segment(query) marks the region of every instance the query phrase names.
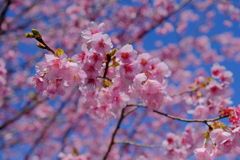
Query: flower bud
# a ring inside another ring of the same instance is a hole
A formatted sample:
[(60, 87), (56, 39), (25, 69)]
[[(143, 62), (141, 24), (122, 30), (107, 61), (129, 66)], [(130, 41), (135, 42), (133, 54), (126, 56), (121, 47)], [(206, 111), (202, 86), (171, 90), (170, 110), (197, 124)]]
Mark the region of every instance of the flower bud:
[(39, 48), (46, 49), (46, 46), (39, 42), (38, 41), (37, 45)]
[(110, 56), (113, 56), (117, 51), (117, 49), (115, 48), (110, 52)]
[(25, 37), (30, 38), (35, 38), (35, 37), (33, 33), (27, 33), (26, 32)]
[(35, 37), (36, 38), (37, 38), (41, 37), (40, 33), (35, 29), (33, 29), (31, 30), (33, 34)]
[(64, 52), (62, 49), (58, 48), (55, 52), (56, 57), (57, 56), (59, 56), (65, 53)]

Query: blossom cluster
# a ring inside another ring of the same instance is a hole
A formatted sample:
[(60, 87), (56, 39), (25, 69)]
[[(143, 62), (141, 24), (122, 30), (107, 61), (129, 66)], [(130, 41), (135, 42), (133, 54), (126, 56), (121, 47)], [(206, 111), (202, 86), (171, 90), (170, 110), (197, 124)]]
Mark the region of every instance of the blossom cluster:
[(230, 85), (233, 81), (233, 76), (232, 72), (227, 70), (224, 66), (222, 66), (217, 63), (216, 63), (212, 66), (211, 71), (211, 77), (207, 78), (205, 78), (201, 76), (195, 79), (195, 83), (191, 86), (196, 89), (196, 94), (187, 95), (185, 98), (187, 104), (192, 105), (196, 105), (196, 108), (193, 110), (189, 110), (188, 113), (192, 113), (193, 114), (195, 118), (199, 118), (203, 119), (213, 115), (215, 115), (219, 113), (219, 111), (226, 107), (228, 105), (232, 104), (232, 102), (229, 97), (229, 91)]
[(229, 118), (229, 122), (233, 124), (231, 125), (238, 126), (240, 125), (240, 120), (239, 122), (240, 118), (240, 105), (237, 106), (239, 107), (227, 107), (221, 110), (220, 111), (220, 115), (224, 116), (228, 116)]
[(116, 117), (116, 112), (127, 105), (130, 100), (139, 100), (151, 109), (158, 108), (166, 101), (171, 99), (165, 90), (167, 85), (167, 81), (166, 78), (170, 76), (171, 72), (167, 65), (158, 58), (153, 57), (147, 53), (139, 53), (135, 50), (134, 50), (132, 45), (127, 44), (118, 49), (114, 48), (110, 38), (108, 35), (103, 33), (104, 28), (104, 24), (102, 23), (98, 25), (92, 21), (88, 28), (82, 32), (82, 38), (86, 41), (82, 45), (82, 53), (77, 54), (70, 58), (59, 48), (54, 54), (45, 54), (45, 61), (39, 62), (36, 66), (36, 76), (28, 78), (28, 83), (29, 87), (36, 87), (37, 92), (41, 94), (44, 97), (49, 97), (50, 99), (54, 99), (59, 95), (63, 95), (71, 88), (78, 86), (81, 93), (80, 102), (81, 100), (80, 106), (84, 110), (96, 117), (107, 119), (114, 117)]
[[(238, 127), (232, 130), (228, 129), (220, 129), (222, 128), (215, 129), (210, 132), (210, 136), (209, 138), (211, 139), (212, 147), (210, 148), (209, 148), (205, 146), (198, 148), (194, 150), (195, 156), (197, 160), (210, 160), (215, 158), (213, 157), (219, 157), (225, 154), (231, 153), (230, 152), (230, 151), (237, 147), (240, 147), (240, 127)], [(212, 148), (212, 150), (210, 149)]]

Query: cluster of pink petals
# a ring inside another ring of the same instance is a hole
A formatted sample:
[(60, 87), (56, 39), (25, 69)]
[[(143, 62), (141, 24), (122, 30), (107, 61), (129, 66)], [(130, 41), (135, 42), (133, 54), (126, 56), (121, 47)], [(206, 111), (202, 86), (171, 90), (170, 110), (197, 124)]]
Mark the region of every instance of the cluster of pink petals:
[(215, 158), (213, 157), (220, 157), (231, 152), (235, 147), (239, 147), (240, 145), (240, 127), (238, 127), (232, 130), (230, 129), (215, 129), (210, 132), (210, 137), (211, 141), (208, 142), (212, 144), (212, 147), (205, 147), (197, 148), (194, 150), (195, 156), (197, 160), (210, 160)]
[(195, 129), (193, 129), (191, 125), (187, 125), (184, 131), (184, 132), (178, 134), (172, 133), (171, 132), (166, 135), (166, 141), (165, 139), (162, 143), (162, 146), (165, 150), (164, 154), (164, 158), (170, 160), (181, 159), (187, 159), (189, 155), (188, 154), (188, 153), (192, 153), (194, 149), (198, 138), (196, 133)]
[(224, 116), (228, 116), (229, 118), (229, 122), (233, 124), (235, 126), (239, 126), (240, 124), (240, 105), (237, 106), (239, 107), (227, 107), (221, 110), (220, 113), (220, 114)]
[(166, 101), (171, 99), (165, 90), (167, 85), (167, 81), (166, 78), (170, 76), (171, 72), (167, 65), (158, 58), (153, 57), (147, 53), (139, 53), (133, 49), (132, 45), (127, 44), (117, 50), (109, 60), (109, 56), (113, 51), (113, 45), (110, 38), (107, 34), (103, 34), (103, 28), (104, 24), (97, 25), (93, 22), (91, 22), (88, 28), (82, 32), (82, 36), (86, 41), (86, 43), (82, 44), (82, 53), (77, 54), (70, 58), (65, 54), (58, 55), (48, 54), (45, 55), (45, 61), (39, 62), (36, 66), (37, 75), (28, 79), (28, 83), (29, 87), (35, 87), (37, 91), (44, 97), (49, 97), (50, 99), (54, 99), (59, 95), (64, 95), (67, 91), (75, 86), (78, 86), (81, 93), (80, 102), (79, 104), (83, 111), (85, 111), (96, 117), (106, 119), (116, 117), (117, 110), (126, 106), (130, 101), (139, 100), (150, 108), (159, 108)]
[(77, 63), (73, 62), (67, 60), (67, 55), (65, 54), (59, 55), (61, 56), (56, 56), (52, 54), (46, 54), (45, 57), (46, 60), (42, 62), (37, 63), (36, 67), (37, 75), (34, 77), (30, 77), (27, 82), (29, 87), (31, 88), (36, 87), (37, 91), (37, 92), (41, 93), (43, 97), (49, 97), (50, 99), (54, 99), (59, 95), (64, 95), (69, 88), (74, 85), (77, 84), (79, 85), (83, 83), (83, 81), (86, 76), (85, 72), (80, 69)]
[(189, 110), (188, 113), (193, 114), (195, 118), (199, 118), (202, 119), (218, 114), (221, 109), (226, 107), (232, 103), (229, 96), (229, 91), (230, 85), (233, 81), (233, 76), (232, 72), (228, 71), (227, 71), (225, 67), (220, 65), (216, 63), (212, 66), (211, 71), (211, 78), (209, 79), (202, 77), (201, 76), (195, 79), (196, 88), (197, 87), (199, 87), (198, 91), (202, 94), (200, 95), (193, 95), (195, 94), (186, 97), (186, 100), (187, 104), (192, 105), (196, 105), (196, 108), (193, 110)]

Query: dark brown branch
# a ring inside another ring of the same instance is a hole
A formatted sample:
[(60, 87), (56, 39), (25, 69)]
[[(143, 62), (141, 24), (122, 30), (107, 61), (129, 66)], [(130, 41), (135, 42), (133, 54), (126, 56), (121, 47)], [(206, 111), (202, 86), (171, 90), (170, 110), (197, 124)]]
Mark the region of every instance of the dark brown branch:
[(110, 54), (105, 55), (107, 56), (107, 60), (106, 65), (104, 72), (103, 78), (106, 78), (107, 73), (109, 66), (110, 61), (111, 63), (111, 58)]
[(124, 118), (125, 117), (132, 112), (138, 108), (139, 107), (135, 107), (129, 110), (129, 111), (124, 114)]
[(125, 108), (123, 108), (118, 122), (116, 127), (112, 135), (110, 143), (107, 151), (103, 158), (103, 160), (106, 160), (109, 154), (114, 143), (114, 139), (118, 130), (120, 127), (122, 120), (123, 122), (124, 116)]
[(35, 38), (38, 42), (42, 43), (46, 48), (44, 49), (46, 49), (54, 54), (55, 54), (54, 50), (49, 47), (42, 38), (43, 37), (37, 37), (39, 38)]
[[(155, 110), (152, 111), (156, 113), (157, 113), (172, 119), (181, 121), (186, 122), (200, 122), (204, 123), (209, 122), (213, 122), (217, 120), (223, 119), (229, 116), (220, 116), (215, 118), (209, 119), (187, 119), (174, 116), (168, 114)], [(128, 105), (127, 106), (127, 107), (134, 106), (147, 108), (148, 107), (142, 104), (130, 104)]]
[(163, 146), (161, 145), (150, 145), (137, 143), (130, 141), (116, 141), (113, 143), (117, 144), (118, 143), (122, 144), (120, 143), (124, 144), (133, 145), (141, 147), (146, 147), (155, 148), (159, 148)]
[(12, 0), (7, 0), (6, 4), (2, 11), (1, 10), (0, 19), (0, 33), (2, 29), (2, 27), (1, 27), (6, 15), (6, 13), (8, 9), (12, 2)]
[(220, 116), (215, 118), (209, 119), (187, 119), (174, 116), (164, 113), (160, 112), (156, 110), (152, 111), (159, 114), (160, 114), (172, 119), (181, 121), (186, 122), (204, 122), (202, 123), (209, 122), (214, 122), (214, 121), (222, 119), (227, 117), (229, 116), (224, 116), (220, 117)]

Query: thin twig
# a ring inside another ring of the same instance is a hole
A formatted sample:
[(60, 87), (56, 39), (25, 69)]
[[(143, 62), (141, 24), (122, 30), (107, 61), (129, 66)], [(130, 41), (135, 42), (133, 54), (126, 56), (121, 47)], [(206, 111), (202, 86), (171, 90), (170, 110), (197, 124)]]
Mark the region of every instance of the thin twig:
[[(223, 119), (229, 116), (220, 116), (215, 118), (209, 119), (187, 119), (174, 116), (168, 114), (155, 110), (152, 111), (159, 114), (160, 114), (169, 118), (181, 121), (188, 122), (202, 122), (204, 123), (209, 122), (213, 122), (217, 120)], [(138, 107), (142, 107), (146, 108), (148, 107), (142, 104), (128, 104), (127, 107), (134, 106)], [(134, 111), (136, 109), (135, 107)]]
[(103, 158), (103, 160), (106, 160), (109, 154), (114, 143), (114, 139), (118, 130), (120, 127), (122, 120), (123, 122), (124, 116), (125, 108), (123, 108), (118, 122), (116, 127), (112, 135), (110, 143), (107, 151)]
[(159, 148), (163, 146), (161, 145), (152, 145), (142, 144), (130, 141), (116, 141), (114, 142), (115, 144), (120, 143), (125, 144), (138, 146), (141, 147), (146, 147), (155, 148)]
[(111, 63), (111, 58), (110, 54), (108, 54), (106, 55), (107, 59), (106, 66), (104, 72), (103, 78), (106, 78), (107, 73), (109, 66), (110, 61)]
[(196, 92), (200, 87), (197, 87), (193, 88), (189, 90), (178, 93), (169, 95), (171, 97), (178, 96), (188, 93)]
[(204, 122), (202, 123), (209, 122), (213, 122), (217, 120), (223, 119), (229, 116), (220, 116), (215, 118), (209, 119), (187, 119), (174, 116), (164, 113), (161, 112), (156, 110), (153, 110), (153, 112), (160, 114), (172, 119), (181, 121), (186, 122)]
[(0, 33), (2, 31), (2, 27), (1, 26), (5, 18), (7, 11), (8, 10), (10, 5), (11, 5), (12, 1), (13, 0), (7, 0), (6, 4), (2, 11), (1, 10), (0, 19)]
[(138, 108), (139, 107), (135, 107), (133, 108), (127, 112), (125, 114), (124, 112), (124, 117), (125, 117), (132, 112)]
[(36, 37), (38, 38), (34, 38), (39, 42), (41, 43), (45, 46), (45, 50), (46, 49), (54, 54), (55, 54), (54, 50), (49, 47), (42, 38), (43, 37)]

